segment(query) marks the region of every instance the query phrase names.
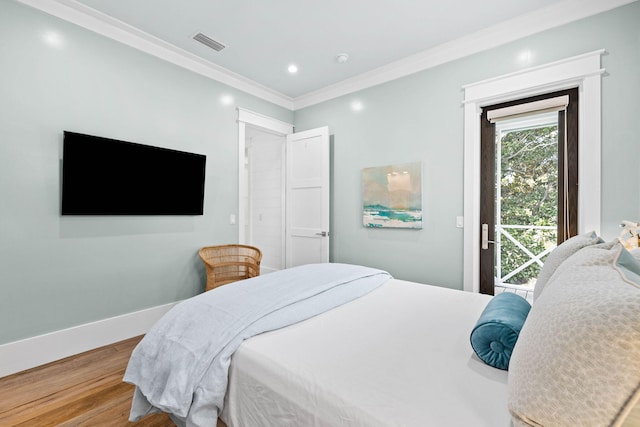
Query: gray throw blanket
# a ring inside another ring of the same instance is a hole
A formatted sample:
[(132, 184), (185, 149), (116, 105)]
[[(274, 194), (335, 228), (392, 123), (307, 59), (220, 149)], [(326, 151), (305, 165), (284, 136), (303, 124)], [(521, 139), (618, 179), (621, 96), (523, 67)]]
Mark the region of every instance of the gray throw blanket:
[(154, 325), (134, 350), (123, 380), (136, 386), (130, 417), (130, 421), (136, 421), (148, 414), (161, 411), (169, 413), (178, 426), (214, 426), (223, 405), (231, 356), (244, 340), (260, 333), (284, 327), (309, 318), (362, 296), (386, 282), (391, 276), (383, 271), (366, 267), (346, 264), (311, 264), (284, 270), (226, 285), (184, 301), (174, 307)]

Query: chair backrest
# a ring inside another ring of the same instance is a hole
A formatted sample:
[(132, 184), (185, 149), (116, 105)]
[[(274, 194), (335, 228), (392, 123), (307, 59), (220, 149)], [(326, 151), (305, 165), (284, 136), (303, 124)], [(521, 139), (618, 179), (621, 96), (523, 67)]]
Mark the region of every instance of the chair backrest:
[(233, 244), (223, 245), (203, 247), (199, 251), (199, 255), (205, 265), (207, 272), (207, 280), (206, 289), (207, 291), (219, 286), (235, 281), (258, 276), (260, 273), (260, 264), (262, 256), (260, 249), (249, 245)]

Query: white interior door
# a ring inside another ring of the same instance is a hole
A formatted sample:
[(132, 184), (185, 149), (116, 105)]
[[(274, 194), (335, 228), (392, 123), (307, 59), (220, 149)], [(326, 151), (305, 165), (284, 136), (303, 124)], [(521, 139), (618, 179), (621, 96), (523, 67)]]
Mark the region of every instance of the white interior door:
[(286, 267), (293, 267), (299, 265), (314, 263), (324, 263), (329, 261), (329, 206), (330, 164), (328, 127), (314, 129), (287, 135), (286, 150)]

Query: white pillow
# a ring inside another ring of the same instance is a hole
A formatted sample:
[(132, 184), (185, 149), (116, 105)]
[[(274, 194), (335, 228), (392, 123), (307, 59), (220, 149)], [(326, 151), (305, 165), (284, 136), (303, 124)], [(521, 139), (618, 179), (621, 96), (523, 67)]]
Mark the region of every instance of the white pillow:
[(562, 243), (549, 254), (544, 263), (535, 285), (533, 297), (535, 302), (541, 293), (548, 281), (559, 266), (568, 258), (582, 248), (604, 242), (594, 231), (572, 237)]
[(550, 426), (559, 427), (590, 426), (621, 426), (640, 398), (640, 282), (640, 262), (630, 254), (619, 243), (614, 245), (598, 245), (585, 248), (574, 254), (551, 278), (544, 292), (533, 306), (521, 331), (510, 361), (508, 381), (508, 405), (515, 426)]

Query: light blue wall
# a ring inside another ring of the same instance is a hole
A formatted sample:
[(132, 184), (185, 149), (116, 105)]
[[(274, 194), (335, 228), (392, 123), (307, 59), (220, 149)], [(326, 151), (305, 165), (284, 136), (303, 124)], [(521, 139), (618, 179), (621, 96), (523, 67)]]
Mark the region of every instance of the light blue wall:
[[(18, 3), (4, 0), (0, 4), (0, 344), (179, 300), (196, 294), (204, 289), (204, 270), (197, 256), (197, 249), (203, 245), (237, 242), (237, 227), (229, 225), (229, 215), (237, 212), (237, 105), (292, 123), (293, 113)], [(208, 155), (204, 215), (188, 217), (61, 217), (59, 213), (61, 148), (64, 129)], [(59, 48), (48, 46), (42, 36), (51, 31), (58, 33), (62, 42)], [(225, 93), (235, 98), (235, 105), (223, 106), (219, 100)]]
[[(462, 289), (463, 230), (455, 227), (455, 217), (463, 213), (463, 85), (515, 71), (525, 67), (517, 58), (527, 48), (532, 54), (532, 61), (525, 66), (535, 66), (603, 48), (607, 50), (601, 61), (606, 73), (602, 79), (602, 234), (606, 239), (617, 236), (621, 219), (640, 220), (639, 166), (640, 133), (640, 2), (554, 29), (381, 85), (297, 111), (294, 120), (297, 131), (327, 125), (333, 137), (332, 261), (363, 264), (388, 269), (395, 277)], [(421, 230), (366, 229), (361, 224), (361, 169), (367, 167), (415, 161), (424, 161), (423, 194), (425, 227)], [(356, 112), (349, 106), (355, 100), (362, 102), (363, 110)]]
[[(524, 48), (534, 53), (532, 66), (605, 47), (603, 86), (602, 235), (617, 236), (619, 219), (640, 219), (639, 169), (637, 165), (640, 127), (638, 100), (640, 96), (640, 4), (636, 3), (379, 86), (293, 113), (12, 1), (0, 1), (0, 344), (190, 297), (204, 288), (204, 272), (195, 252), (203, 245), (236, 241), (237, 227), (228, 225), (229, 214), (237, 212), (237, 131), (235, 106), (241, 106), (296, 125), (297, 131), (329, 124), (333, 140), (332, 247), (334, 261), (359, 263), (388, 269), (395, 277), (457, 288), (462, 288), (462, 230), (455, 228), (455, 216), (463, 213), (462, 85), (523, 68), (516, 58)], [(207, 154), (205, 215), (193, 217), (131, 217), (76, 218), (59, 216), (61, 146), (63, 129)], [(363, 167), (423, 160), (425, 220), (423, 230), (368, 230), (361, 226), (360, 172)], [(43, 31), (59, 31), (64, 44), (55, 49), (42, 42)], [(235, 97), (235, 105), (222, 106), (218, 99), (225, 93)], [(364, 104), (363, 110), (355, 114), (349, 105), (356, 98)]]

